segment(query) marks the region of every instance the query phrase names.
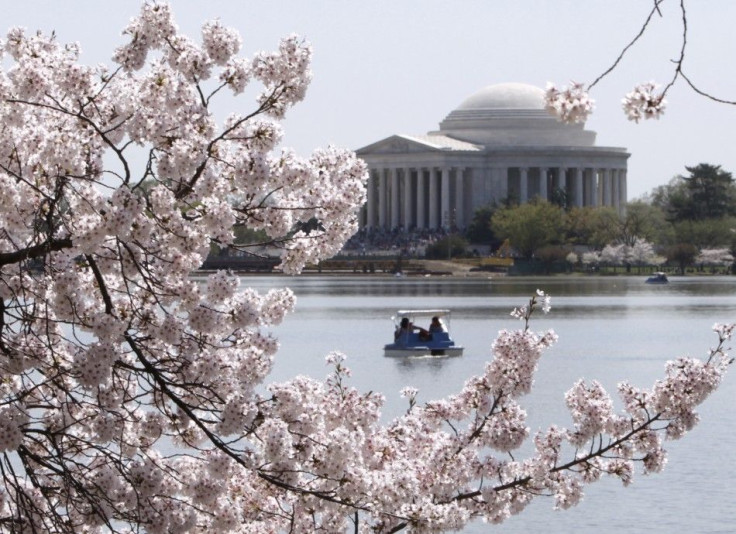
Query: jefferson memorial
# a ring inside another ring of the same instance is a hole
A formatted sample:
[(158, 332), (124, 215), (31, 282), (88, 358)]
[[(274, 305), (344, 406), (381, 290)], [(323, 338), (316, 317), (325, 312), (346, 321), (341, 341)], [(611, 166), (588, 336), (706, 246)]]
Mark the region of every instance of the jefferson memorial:
[(595, 146), (596, 132), (585, 130), (583, 124), (567, 124), (560, 122), (544, 109), (544, 91), (538, 87), (517, 83), (506, 83), (486, 87), (468, 97), (440, 123), (440, 129), (424, 135), (394, 135), (357, 150), (358, 156), (365, 160), (370, 170), (366, 203), (361, 212), (361, 226), (367, 230), (463, 228), (469, 224), (475, 211), (479, 208), (510, 199), (521, 204), (538, 197), (572, 206), (612, 206), (622, 213), (626, 200), (627, 159), (630, 155), (625, 148)]

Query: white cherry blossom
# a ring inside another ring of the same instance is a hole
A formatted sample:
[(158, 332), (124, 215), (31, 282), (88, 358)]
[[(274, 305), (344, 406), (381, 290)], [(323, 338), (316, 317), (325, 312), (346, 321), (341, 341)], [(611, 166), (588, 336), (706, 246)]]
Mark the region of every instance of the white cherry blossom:
[(656, 91), (659, 86), (653, 82), (647, 82), (638, 85), (622, 99), (622, 107), (628, 119), (637, 123), (642, 119), (659, 119), (664, 112), (667, 103), (664, 94), (657, 94)]
[(576, 82), (571, 82), (569, 87), (566, 86), (558, 89), (553, 83), (549, 82), (546, 88), (544, 102), (546, 110), (563, 122), (568, 123), (584, 123), (592, 112), (594, 108), (594, 100), (589, 96), (582, 83)]

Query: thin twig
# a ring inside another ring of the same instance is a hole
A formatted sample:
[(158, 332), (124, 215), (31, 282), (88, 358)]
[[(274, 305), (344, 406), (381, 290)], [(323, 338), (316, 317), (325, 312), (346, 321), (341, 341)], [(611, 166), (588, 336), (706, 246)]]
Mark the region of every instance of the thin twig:
[(589, 85), (587, 89), (589, 91), (601, 80), (614, 70), (622, 60), (624, 56), (628, 51), (644, 34), (655, 13), (662, 15), (659, 9), (659, 5), (663, 0), (655, 0), (654, 5), (638, 33), (626, 47), (621, 52), (613, 64)]

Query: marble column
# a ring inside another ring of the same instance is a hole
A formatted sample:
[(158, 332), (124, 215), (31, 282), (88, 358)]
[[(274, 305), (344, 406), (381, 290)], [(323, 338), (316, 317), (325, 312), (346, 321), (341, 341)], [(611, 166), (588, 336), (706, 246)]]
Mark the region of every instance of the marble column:
[(446, 168), (442, 168), (441, 181), (441, 190), (440, 194), (441, 206), (441, 224), (442, 228), (448, 229), (450, 226), (450, 168), (444, 167)]
[(583, 207), (583, 169), (579, 167), (575, 169), (574, 186), (574, 205), (577, 207)]
[(366, 221), (365, 228), (370, 230), (374, 227), (376, 216), (376, 198), (377, 174), (375, 170), (369, 172), (369, 179), (367, 185)]
[(548, 169), (540, 166), (539, 171), (539, 194), (540, 198), (544, 200), (548, 200), (548, 196), (547, 179)]
[(608, 177), (609, 202), (609, 206), (615, 207), (615, 194), (614, 187), (615, 169), (607, 169)]
[(615, 169), (610, 170), (611, 176), (611, 202), (613, 207), (620, 213), (620, 201), (619, 186), (618, 171), (619, 170)]
[(627, 202), (627, 170), (623, 168), (620, 172), (620, 178), (621, 184), (620, 188), (621, 198), (621, 203), (625, 206)]
[(618, 198), (620, 207), (619, 211), (622, 215), (625, 214), (626, 208), (627, 199), (626, 182), (626, 169), (618, 169), (616, 173), (619, 186), (618, 189)]
[(464, 228), (465, 224), (464, 199), (464, 193), (465, 189), (464, 184), (464, 168), (456, 168), (455, 191), (455, 225), (460, 229)]
[(412, 204), (412, 190), (411, 169), (407, 167), (403, 171), (403, 181), (404, 185), (403, 190), (404, 199), (403, 215), (404, 229), (408, 231), (412, 225), (413, 221)]
[(518, 170), (520, 171), (519, 196), (519, 204), (527, 203), (529, 198), (528, 193), (528, 168), (522, 167)]
[(429, 184), (428, 188), (429, 192), (429, 229), (438, 229), (438, 199), (437, 176), (436, 169), (430, 167), (429, 172)]
[(381, 169), (377, 171), (378, 173), (378, 201), (379, 223), (379, 228), (385, 231), (387, 224), (387, 218), (388, 214), (387, 205), (387, 182), (386, 169)]
[(591, 206), (595, 207), (599, 206), (598, 181), (598, 170), (594, 168), (590, 170), (591, 172)]
[(602, 185), (601, 183), (602, 191), (602, 206), (611, 206), (611, 188), (610, 169), (605, 168), (601, 170), (602, 176)]
[(557, 172), (557, 183), (556, 188), (560, 193), (555, 192), (555, 195), (562, 194), (566, 202), (567, 200), (567, 175), (566, 177), (567, 169), (564, 167), (558, 167)]
[(417, 168), (416, 193), (416, 216), (417, 220), (416, 225), (417, 229), (422, 229), (426, 228), (425, 195), (425, 179), (424, 174), (425, 170), (421, 168)]
[(566, 175), (567, 169), (564, 167), (559, 167), (558, 170), (558, 183), (557, 187), (561, 190), (566, 191), (567, 184), (566, 179)]
[(399, 226), (399, 218), (400, 214), (399, 205), (399, 188), (398, 169), (394, 168), (389, 169), (390, 177), (390, 200), (391, 224), (390, 229), (392, 230)]
[(491, 169), (491, 173), (493, 185), (492, 189), (494, 198), (501, 199), (507, 198), (509, 193), (508, 174), (508, 167), (496, 167)]

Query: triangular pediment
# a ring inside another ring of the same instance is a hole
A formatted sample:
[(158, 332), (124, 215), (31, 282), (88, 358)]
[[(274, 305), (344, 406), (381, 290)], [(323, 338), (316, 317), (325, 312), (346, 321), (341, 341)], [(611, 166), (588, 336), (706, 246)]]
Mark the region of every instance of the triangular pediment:
[(441, 135), (411, 136), (397, 134), (357, 150), (358, 155), (378, 155), (457, 151), (476, 151), (483, 148), (476, 145), (449, 138)]
[(373, 155), (384, 154), (410, 153), (415, 152), (441, 151), (442, 149), (428, 143), (419, 141), (408, 136), (398, 135), (394, 135), (357, 150), (358, 155), (369, 154)]

